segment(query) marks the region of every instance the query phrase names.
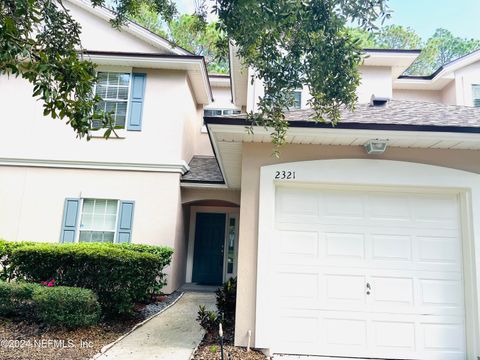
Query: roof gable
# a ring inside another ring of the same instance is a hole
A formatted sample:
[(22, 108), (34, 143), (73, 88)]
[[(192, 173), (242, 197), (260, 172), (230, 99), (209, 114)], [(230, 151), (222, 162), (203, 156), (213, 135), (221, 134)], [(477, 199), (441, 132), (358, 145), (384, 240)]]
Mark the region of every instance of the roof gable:
[(85, 0), (66, 0), (65, 5), (70, 10), (71, 14), (80, 24), (82, 28), (81, 39), (83, 47), (88, 50), (97, 51), (121, 51), (162, 54), (187, 55), (193, 55), (185, 49), (174, 46), (167, 40), (157, 35), (137, 24), (133, 22), (129, 21), (119, 30), (112, 27), (109, 21), (115, 17), (114, 13), (106, 8), (98, 7), (93, 7), (89, 1)]

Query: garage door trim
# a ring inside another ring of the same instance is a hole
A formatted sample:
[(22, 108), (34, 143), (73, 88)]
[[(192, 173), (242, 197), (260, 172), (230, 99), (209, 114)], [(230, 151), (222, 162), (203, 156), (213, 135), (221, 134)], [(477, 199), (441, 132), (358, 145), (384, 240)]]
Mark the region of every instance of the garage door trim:
[(480, 175), (464, 171), (423, 164), (384, 160), (356, 159), (342, 159), (340, 160), (323, 160), (288, 163), (266, 166), (261, 168), (259, 203), (259, 223), (257, 275), (255, 346), (276, 352), (272, 347), (273, 341), (270, 336), (275, 325), (274, 315), (269, 312), (271, 302), (276, 300), (269, 297), (269, 283), (271, 234), (274, 227), (275, 213), (275, 190), (277, 185), (295, 185), (318, 186), (322, 188), (342, 188), (351, 190), (360, 188), (387, 191), (402, 191), (442, 193), (458, 193), (460, 201), (465, 292), (467, 358), (478, 356), (479, 333), (477, 311), (479, 307), (477, 290), (480, 283), (480, 277), (474, 265), (475, 254), (474, 249), (480, 247)]

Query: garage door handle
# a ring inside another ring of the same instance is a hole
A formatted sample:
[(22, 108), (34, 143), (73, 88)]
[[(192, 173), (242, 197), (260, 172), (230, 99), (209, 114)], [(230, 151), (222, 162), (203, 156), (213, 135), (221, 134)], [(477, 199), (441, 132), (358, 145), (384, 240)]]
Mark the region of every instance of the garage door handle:
[(367, 288), (366, 293), (368, 295), (370, 295), (371, 291), (371, 287), (370, 283), (367, 282), (366, 285), (366, 290)]

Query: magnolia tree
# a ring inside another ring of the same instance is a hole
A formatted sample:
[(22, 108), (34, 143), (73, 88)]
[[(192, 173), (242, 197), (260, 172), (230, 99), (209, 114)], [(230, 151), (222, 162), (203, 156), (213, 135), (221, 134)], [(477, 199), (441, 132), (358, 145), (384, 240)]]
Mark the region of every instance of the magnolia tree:
[[(272, 128), (272, 142), (278, 146), (284, 142), (288, 124), (285, 120), (284, 112), (293, 102), (292, 91), (303, 85), (308, 86), (311, 94), (310, 105), (316, 114), (315, 119), (334, 123), (339, 120), (341, 107), (352, 109), (356, 102), (355, 90), (359, 83), (358, 66), (361, 60), (361, 43), (346, 29), (346, 25), (354, 24), (363, 29), (372, 29), (378, 20), (389, 16), (385, 0), (211, 0), (213, 11), (218, 15), (218, 26), (235, 45), (245, 65), (252, 68), (265, 85), (265, 95), (259, 100), (259, 114), (249, 114), (253, 124)], [(93, 95), (93, 85), (96, 81), (95, 65), (82, 56), (81, 27), (71, 16), (61, 0), (1, 0), (0, 5), (0, 74), (22, 77), (32, 84), (32, 96), (43, 101), (44, 115), (65, 120), (80, 138), (89, 138), (89, 132), (100, 123), (105, 130), (105, 137), (109, 137), (116, 129), (110, 115), (96, 109), (95, 104), (100, 100)], [(130, 16), (134, 17), (146, 6), (157, 13), (160, 19), (168, 23), (178, 16), (174, 0), (91, 0), (93, 6), (113, 6), (117, 15), (111, 26), (120, 27)], [(206, 23), (206, 4), (197, 1), (197, 18)]]

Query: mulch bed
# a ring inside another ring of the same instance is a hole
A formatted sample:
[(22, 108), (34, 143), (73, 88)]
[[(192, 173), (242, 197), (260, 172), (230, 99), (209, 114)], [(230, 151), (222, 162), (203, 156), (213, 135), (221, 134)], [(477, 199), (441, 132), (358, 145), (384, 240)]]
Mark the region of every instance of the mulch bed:
[(155, 303), (138, 306), (136, 310), (136, 317), (107, 322), (91, 327), (73, 330), (46, 327), (41, 325), (25, 322), (18, 322), (0, 318), (0, 360), (78, 360), (89, 359), (99, 352), (105, 346), (111, 343), (132, 329), (136, 324), (157, 313), (176, 300), (181, 293), (176, 292), (168, 296), (159, 297)]
[[(233, 344), (233, 332), (229, 331), (225, 331), (224, 348), (224, 360), (265, 360), (269, 359), (267, 356), (260, 352), (252, 349), (247, 352), (246, 348), (236, 347)], [(194, 352), (193, 360), (221, 360), (220, 342), (218, 338), (215, 334), (206, 334), (204, 338), (195, 353)]]

